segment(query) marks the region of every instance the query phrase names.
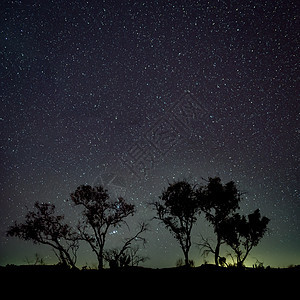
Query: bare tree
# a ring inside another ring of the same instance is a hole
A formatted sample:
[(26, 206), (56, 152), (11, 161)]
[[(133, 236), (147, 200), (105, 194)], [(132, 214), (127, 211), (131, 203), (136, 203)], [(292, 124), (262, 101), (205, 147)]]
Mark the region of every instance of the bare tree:
[(45, 265), (45, 262), (43, 257), (41, 257), (39, 253), (35, 253), (34, 256), (34, 260), (31, 260), (27, 257), (25, 257), (25, 262), (29, 265)]
[(130, 262), (131, 266), (138, 266), (139, 264), (144, 262), (150, 258), (147, 256), (143, 256), (138, 254), (138, 253), (140, 250), (140, 249), (139, 245), (135, 245), (137, 246), (131, 247), (129, 249), (128, 254), (130, 257)]
[(24, 240), (30, 240), (37, 244), (42, 244), (51, 246), (53, 249), (60, 262), (73, 268), (76, 268), (77, 252), (79, 245), (78, 240), (78, 236), (74, 230), (67, 224), (63, 223), (64, 217), (63, 215), (55, 215), (55, 205), (46, 203), (42, 203), (36, 202), (34, 205), (34, 210), (27, 213), (25, 217), (25, 222), (19, 224), (15, 221), (14, 225), (10, 226), (7, 232), (7, 236), (14, 236)]
[(93, 251), (96, 255), (98, 260), (98, 269), (102, 269), (104, 265), (104, 251), (107, 235), (111, 227), (117, 227), (125, 223), (125, 218), (135, 213), (135, 206), (126, 202), (122, 197), (118, 198), (115, 202), (111, 201), (108, 192), (101, 186), (92, 187), (88, 185), (82, 185), (77, 188), (75, 192), (71, 194), (71, 201), (77, 206), (83, 206), (83, 221), (77, 226), (80, 233), (80, 238), (88, 243)]
[(143, 257), (139, 257), (137, 256), (137, 252), (139, 249), (139, 247), (135, 248), (132, 247), (132, 243), (139, 242), (140, 242), (144, 245), (146, 242), (145, 238), (142, 237), (141, 234), (148, 230), (147, 226), (148, 225), (144, 223), (140, 223), (139, 229), (135, 235), (131, 237), (126, 239), (121, 249), (112, 249), (105, 251), (104, 256), (106, 261), (107, 260), (108, 261), (111, 268), (124, 267), (131, 265), (139, 265), (137, 264), (144, 261)]

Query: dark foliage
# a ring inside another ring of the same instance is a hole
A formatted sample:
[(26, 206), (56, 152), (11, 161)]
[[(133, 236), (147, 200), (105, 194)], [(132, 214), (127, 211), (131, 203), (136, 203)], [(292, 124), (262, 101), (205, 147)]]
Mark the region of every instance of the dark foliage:
[(25, 221), (22, 223), (15, 222), (14, 225), (10, 226), (7, 232), (7, 236), (14, 236), (24, 240), (29, 240), (37, 244), (43, 244), (51, 246), (55, 252), (56, 255), (62, 263), (75, 268), (76, 258), (76, 253), (78, 249), (78, 236), (72, 228), (67, 224), (63, 223), (64, 216), (60, 215), (55, 215), (55, 206), (52, 204), (35, 202), (34, 206), (34, 210), (27, 213), (25, 217)]
[(191, 245), (191, 233), (193, 225), (197, 220), (197, 216), (200, 212), (199, 203), (195, 193), (195, 188), (185, 181), (178, 181), (170, 185), (165, 191), (163, 191), (159, 201), (155, 202), (154, 205), (157, 214), (157, 218), (163, 222), (164, 224), (170, 231), (179, 243), (184, 254), (185, 264), (187, 267), (189, 264), (189, 258), (188, 256)]
[(270, 220), (266, 217), (261, 217), (259, 210), (260, 209), (256, 209), (253, 213), (248, 215), (248, 218), (237, 213), (228, 219), (223, 223), (221, 236), (224, 240), (233, 250), (236, 256), (237, 260), (237, 266), (242, 266), (249, 253), (259, 242), (267, 231), (267, 226)]
[[(148, 230), (148, 225), (144, 223), (139, 224), (138, 230), (130, 237), (124, 239), (120, 248), (106, 249), (106, 241), (111, 229), (127, 224), (126, 218), (136, 213), (135, 206), (127, 202), (121, 197), (116, 200), (111, 200), (107, 191), (101, 186), (92, 187), (88, 185), (81, 185), (69, 196), (75, 206), (82, 208), (81, 217), (75, 230), (64, 222), (64, 215), (55, 215), (55, 208), (53, 204), (36, 202), (33, 210), (28, 212), (23, 223), (14, 223), (7, 231), (7, 236), (13, 236), (25, 240), (30, 240), (37, 244), (43, 244), (51, 246), (59, 260), (61, 265), (69, 268), (76, 269), (77, 252), (80, 240), (87, 242), (98, 259), (98, 269), (102, 270), (104, 266), (104, 260), (108, 262), (111, 269), (122, 269), (137, 266), (148, 258), (138, 255), (139, 248), (135, 243), (145, 244), (144, 232)], [(266, 217), (261, 217), (259, 209), (245, 217), (236, 212), (242, 197), (234, 182), (229, 182), (223, 185), (220, 178), (209, 178), (206, 186), (199, 187), (193, 186), (186, 181), (178, 181), (171, 184), (163, 191), (158, 201), (153, 203), (156, 213), (156, 219), (160, 220), (177, 240), (184, 254), (184, 261), (178, 260), (178, 266), (185, 267), (194, 265), (189, 258), (189, 253), (192, 243), (192, 229), (200, 213), (204, 212), (207, 221), (213, 226), (217, 242), (214, 248), (209, 239), (202, 238), (201, 246), (204, 254), (214, 253), (216, 269), (219, 265), (228, 267), (225, 257), (220, 257), (220, 246), (225, 243), (233, 250), (232, 258), (236, 258), (235, 265), (242, 267), (251, 250), (259, 243), (267, 231), (267, 227), (270, 220)], [(40, 264), (44, 264), (43, 259)]]
[(214, 178), (209, 178), (206, 186), (201, 187), (197, 190), (196, 194), (198, 198), (201, 209), (205, 214), (206, 219), (211, 223), (214, 229), (216, 236), (216, 246), (214, 247), (210, 244), (209, 240), (202, 238), (202, 242), (199, 243), (200, 247), (204, 249), (204, 255), (210, 252), (214, 254), (215, 258), (215, 264), (219, 266), (220, 254), (220, 249), (221, 245), (225, 242), (222, 236), (222, 232), (224, 232), (224, 222), (232, 215), (235, 210), (239, 208), (240, 197), (241, 195), (236, 186), (234, 182), (231, 181), (223, 185), (219, 176)]

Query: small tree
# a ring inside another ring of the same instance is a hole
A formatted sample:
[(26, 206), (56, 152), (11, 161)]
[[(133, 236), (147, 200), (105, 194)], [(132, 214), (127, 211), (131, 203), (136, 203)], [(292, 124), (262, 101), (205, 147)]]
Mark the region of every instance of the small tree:
[(98, 268), (102, 269), (104, 265), (104, 249), (107, 236), (110, 228), (119, 226), (123, 223), (125, 223), (125, 218), (135, 213), (135, 206), (126, 202), (122, 197), (118, 198), (115, 202), (111, 201), (107, 191), (101, 186), (92, 187), (88, 185), (82, 185), (77, 188), (75, 192), (71, 194), (71, 201), (77, 206), (83, 206), (83, 222), (79, 224), (78, 229), (80, 233), (80, 238), (88, 243), (93, 251), (96, 255), (98, 260)]
[(62, 263), (76, 269), (75, 263), (77, 258), (76, 254), (79, 246), (78, 241), (78, 236), (72, 228), (67, 224), (63, 223), (64, 216), (60, 215), (55, 215), (55, 206), (52, 204), (35, 202), (34, 206), (34, 210), (27, 213), (25, 217), (25, 222), (19, 224), (15, 221), (14, 225), (10, 226), (7, 232), (7, 236), (14, 236), (24, 240), (30, 240), (34, 243), (48, 245), (52, 247), (56, 255)]
[(145, 261), (149, 259), (149, 258), (150, 257), (146, 256), (139, 255), (140, 248), (138, 244), (137, 246), (131, 247), (128, 250), (128, 254), (130, 257), (130, 265), (133, 266), (139, 266), (140, 263), (144, 263)]
[(165, 191), (163, 191), (159, 201), (155, 202), (154, 205), (157, 214), (157, 218), (163, 222), (179, 243), (184, 255), (185, 265), (189, 267), (189, 252), (191, 245), (191, 233), (193, 225), (197, 220), (196, 216), (200, 213), (198, 200), (195, 196), (194, 188), (186, 181), (178, 181), (170, 185)]
[(145, 238), (142, 237), (141, 234), (148, 230), (147, 226), (148, 225), (144, 223), (140, 223), (139, 229), (135, 235), (131, 237), (126, 239), (121, 249), (111, 249), (104, 252), (104, 258), (108, 261), (111, 268), (123, 267), (138, 265), (138, 263), (142, 262), (146, 259), (145, 258), (137, 255), (137, 251), (139, 250), (139, 247), (132, 248), (132, 243), (137, 242), (142, 242), (144, 246), (146, 242)]
[(228, 219), (239, 207), (240, 195), (234, 182), (231, 181), (223, 185), (219, 177), (214, 178), (209, 178), (207, 185), (198, 189), (196, 193), (201, 209), (205, 214), (206, 219), (212, 224), (217, 238), (216, 246), (214, 247), (211, 245), (208, 239), (203, 239), (202, 237), (202, 242), (198, 244), (200, 246), (205, 249), (203, 253), (206, 255), (210, 252), (214, 254), (215, 258), (215, 264), (219, 266), (220, 250), (221, 244), (225, 242), (222, 238), (221, 232), (223, 232), (223, 228), (224, 221)]
[(267, 230), (267, 226), (270, 220), (266, 217), (261, 217), (259, 210), (260, 209), (256, 209), (253, 213), (248, 215), (248, 221), (245, 216), (241, 216), (240, 214), (235, 214), (230, 218), (225, 221), (222, 227), (222, 231), (221, 235), (224, 240), (233, 250), (235, 254), (237, 261), (237, 266), (243, 266), (244, 262), (249, 254), (253, 247), (257, 246)]

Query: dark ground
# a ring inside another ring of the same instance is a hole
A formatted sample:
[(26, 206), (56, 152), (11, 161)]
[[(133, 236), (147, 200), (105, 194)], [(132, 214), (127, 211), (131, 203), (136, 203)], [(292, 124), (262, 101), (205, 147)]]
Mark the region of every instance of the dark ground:
[(148, 299), (170, 299), (175, 297), (179, 299), (204, 298), (216, 299), (221, 298), (241, 299), (245, 298), (261, 299), (261, 297), (273, 298), (284, 295), (284, 299), (289, 299), (297, 294), (300, 271), (300, 265), (292, 268), (263, 268), (259, 269), (251, 268), (244, 269), (228, 268), (218, 268), (213, 265), (203, 265), (199, 267), (189, 268), (181, 267), (175, 268), (155, 269), (139, 267), (132, 267), (124, 269), (84, 270), (72, 270), (56, 265), (25, 265), (19, 266), (9, 265), (0, 269), (0, 285), (2, 289), (2, 293), (16, 299), (34, 298), (39, 299), (64, 299), (80, 298), (107, 299), (129, 298)]
[(250, 277), (293, 276), (298, 277), (300, 274), (300, 265), (287, 268), (273, 268), (269, 267), (265, 268), (247, 268), (239, 269), (234, 267), (228, 268), (216, 267), (215, 265), (207, 264), (202, 266), (189, 268), (183, 267), (178, 267), (157, 269), (140, 267), (132, 267), (113, 269), (105, 269), (101, 270), (91, 269), (86, 269), (78, 270), (70, 269), (61, 265), (22, 265), (18, 266), (14, 265), (8, 265), (4, 267), (0, 267), (0, 275), (20, 277), (37, 277), (41, 276), (50, 277), (55, 277), (84, 278), (97, 278), (102, 279), (117, 278), (126, 278), (130, 277), (135, 278), (148, 277), (181, 278), (219, 277), (220, 278), (237, 277), (252, 278)]

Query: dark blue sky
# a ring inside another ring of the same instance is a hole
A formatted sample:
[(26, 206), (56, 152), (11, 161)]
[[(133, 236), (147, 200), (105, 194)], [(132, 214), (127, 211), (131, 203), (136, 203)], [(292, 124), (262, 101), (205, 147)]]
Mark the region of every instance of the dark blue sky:
[[(300, 263), (299, 215), (299, 108), (297, 82), (298, 72), (298, 8), (295, 1), (223, 1), (49, 1), (2, 1), (0, 5), (1, 13), (0, 39), (1, 97), (0, 121), (1, 127), (1, 177), (0, 264), (19, 263), (39, 251), (49, 263), (56, 261), (52, 252), (40, 247), (5, 237), (4, 232), (14, 220), (21, 221), (26, 211), (25, 206), (32, 208), (35, 201), (51, 202), (72, 222), (76, 221), (76, 213), (66, 200), (79, 184), (103, 184), (114, 193), (121, 191), (131, 201), (137, 205), (138, 213), (132, 221), (132, 225), (141, 220), (151, 220), (153, 213), (146, 203), (157, 198), (170, 180), (184, 178), (203, 184), (202, 177), (220, 176), (224, 183), (233, 179), (245, 193), (242, 209), (247, 214), (258, 208), (271, 220), (269, 233), (249, 258), (248, 264), (254, 263), (257, 259), (266, 265), (283, 266)], [(153, 220), (144, 253), (150, 257), (149, 266), (172, 266), (181, 255), (180, 249), (168, 231)], [(202, 218), (194, 231), (195, 243), (201, 234), (213, 236), (212, 230)], [(97, 261), (87, 249), (82, 251), (81, 264)], [(112, 244), (126, 236), (126, 229), (112, 234)], [(192, 259), (198, 264), (204, 262), (194, 245)]]

